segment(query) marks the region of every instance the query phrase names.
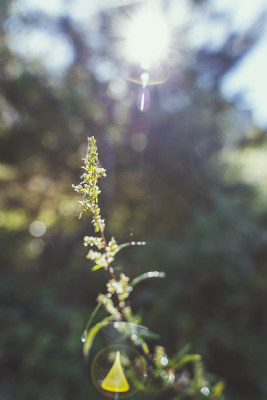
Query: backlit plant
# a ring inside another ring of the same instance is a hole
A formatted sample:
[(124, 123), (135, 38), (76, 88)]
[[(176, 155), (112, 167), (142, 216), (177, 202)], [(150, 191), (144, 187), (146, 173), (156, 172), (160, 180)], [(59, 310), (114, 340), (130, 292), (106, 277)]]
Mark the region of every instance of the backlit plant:
[[(97, 197), (101, 194), (98, 184), (99, 179), (106, 176), (106, 170), (99, 165), (98, 154), (95, 138), (91, 136), (88, 140), (88, 150), (84, 159), (83, 172), (80, 183), (73, 186), (75, 191), (82, 196), (81, 204), (81, 213), (89, 212), (95, 232), (95, 236), (84, 236), (84, 246), (89, 247), (87, 258), (93, 262), (92, 271), (104, 269), (107, 277), (106, 288), (106, 293), (100, 293), (97, 297), (97, 304), (88, 321), (82, 337), (84, 355), (88, 356), (94, 342), (95, 337), (101, 328), (107, 324), (113, 323), (119, 335), (124, 335), (136, 351), (141, 354), (146, 363), (145, 384), (139, 384), (138, 390), (155, 393), (167, 390), (172, 393), (174, 399), (223, 399), (223, 381), (212, 384), (207, 380), (200, 354), (189, 354), (189, 345), (185, 347), (172, 356), (167, 355), (164, 346), (156, 345), (153, 350), (149, 347), (148, 339), (158, 339), (158, 335), (148, 331), (144, 326), (139, 329), (134, 328), (141, 325), (140, 315), (134, 315), (130, 305), (129, 298), (136, 284), (145, 279), (154, 278), (163, 278), (165, 273), (157, 271), (150, 271), (136, 277), (129, 277), (122, 273), (118, 276), (115, 274), (113, 266), (118, 252), (131, 245), (144, 245), (144, 242), (131, 242), (118, 244), (114, 237), (107, 239), (105, 231), (105, 221), (102, 217)], [(112, 392), (127, 392), (129, 388), (128, 379), (124, 376), (120, 358), (120, 352), (116, 351), (113, 357), (114, 364), (102, 383), (102, 389)], [(101, 307), (106, 311), (106, 317), (94, 325), (92, 323)]]

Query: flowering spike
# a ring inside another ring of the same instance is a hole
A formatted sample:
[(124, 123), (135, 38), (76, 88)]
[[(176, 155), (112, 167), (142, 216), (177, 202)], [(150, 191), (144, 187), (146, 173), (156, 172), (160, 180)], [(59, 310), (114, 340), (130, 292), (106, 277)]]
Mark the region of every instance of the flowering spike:
[(81, 212), (86, 211), (90, 212), (93, 216), (92, 221), (96, 231), (104, 231), (105, 225), (105, 221), (101, 218), (100, 211), (98, 204), (98, 196), (101, 192), (98, 186), (98, 182), (99, 178), (106, 176), (106, 170), (100, 167), (99, 164), (98, 153), (95, 138), (91, 136), (88, 140), (88, 147), (86, 156), (83, 160), (84, 164), (82, 168), (85, 172), (81, 176), (81, 182), (77, 185), (73, 185), (75, 192), (82, 194), (83, 198), (80, 202), (81, 208)]

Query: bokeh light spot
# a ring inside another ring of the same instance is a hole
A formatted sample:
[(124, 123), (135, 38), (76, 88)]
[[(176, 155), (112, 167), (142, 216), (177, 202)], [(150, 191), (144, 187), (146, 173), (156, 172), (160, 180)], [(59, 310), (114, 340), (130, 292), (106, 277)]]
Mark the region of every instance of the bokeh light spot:
[(203, 395), (208, 396), (210, 392), (208, 388), (206, 387), (202, 387), (200, 391)]
[(141, 132), (137, 132), (136, 134), (135, 132), (131, 139), (131, 145), (134, 151), (135, 150), (136, 152), (140, 152), (144, 151), (147, 146), (147, 138), (145, 134)]
[(44, 235), (46, 231), (46, 225), (41, 221), (35, 221), (33, 222), (32, 222), (29, 228), (30, 233), (34, 236), (36, 237), (40, 237)]
[(3, 226), (6, 220), (6, 217), (4, 212), (2, 211), (0, 211), (0, 226)]
[(122, 98), (126, 95), (127, 89), (126, 83), (125, 82), (122, 78), (118, 77), (115, 77), (110, 81), (108, 91), (111, 96), (117, 99), (121, 99)]
[(164, 367), (165, 366), (168, 364), (168, 358), (165, 356), (161, 358), (161, 363)]
[(29, 252), (30, 252), (32, 256), (36, 256), (40, 255), (43, 251), (45, 246), (45, 244), (43, 240), (39, 238), (37, 238), (32, 240), (31, 240), (28, 245)]
[(76, 215), (77, 213), (77, 206), (75, 202), (70, 200), (65, 199), (60, 202), (58, 206), (59, 212), (64, 216), (69, 216)]

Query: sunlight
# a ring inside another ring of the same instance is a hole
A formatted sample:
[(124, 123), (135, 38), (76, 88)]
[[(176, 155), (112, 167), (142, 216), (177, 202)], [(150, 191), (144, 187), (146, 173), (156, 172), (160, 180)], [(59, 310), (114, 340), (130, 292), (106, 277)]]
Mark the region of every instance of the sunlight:
[(101, 388), (107, 391), (118, 393), (119, 392), (127, 392), (130, 388), (129, 384), (125, 375), (121, 364), (120, 355), (120, 351), (116, 351), (116, 358), (112, 367), (105, 378), (104, 379), (101, 385)]
[(167, 56), (170, 36), (170, 31), (165, 18), (163, 14), (158, 10), (150, 8), (145, 8), (131, 20), (130, 24), (127, 28), (125, 36), (125, 55), (129, 61), (139, 64), (144, 69), (148, 69), (155, 64), (158, 63)]

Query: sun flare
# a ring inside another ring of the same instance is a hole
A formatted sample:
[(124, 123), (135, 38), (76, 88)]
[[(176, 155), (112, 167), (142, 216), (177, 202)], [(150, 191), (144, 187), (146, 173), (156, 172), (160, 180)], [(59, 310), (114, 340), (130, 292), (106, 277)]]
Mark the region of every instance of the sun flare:
[(168, 52), (170, 37), (170, 30), (164, 15), (158, 10), (151, 8), (146, 8), (134, 17), (125, 29), (125, 42), (124, 51), (125, 55), (129, 61), (139, 64), (142, 68), (147, 69), (158, 63), (167, 56)]

